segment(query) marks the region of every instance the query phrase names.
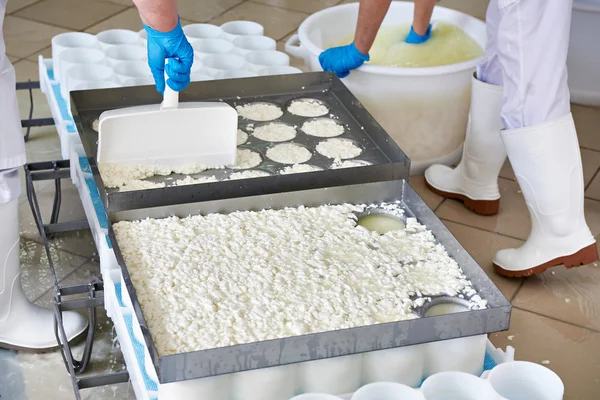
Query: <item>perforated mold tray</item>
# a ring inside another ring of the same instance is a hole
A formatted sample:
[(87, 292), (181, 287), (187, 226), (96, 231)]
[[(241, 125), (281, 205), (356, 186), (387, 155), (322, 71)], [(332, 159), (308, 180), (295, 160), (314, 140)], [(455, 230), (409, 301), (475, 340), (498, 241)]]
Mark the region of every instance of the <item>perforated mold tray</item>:
[[(270, 175), (264, 177), (234, 180), (229, 180), (230, 174), (242, 171), (234, 169), (212, 170), (190, 176), (195, 178), (215, 176), (219, 181), (182, 186), (171, 186), (176, 180), (183, 179), (185, 175), (156, 176), (148, 180), (159, 183), (165, 183), (166, 187), (126, 192), (106, 188), (95, 162), (98, 135), (93, 129), (93, 123), (104, 110), (160, 102), (160, 95), (150, 86), (75, 92), (71, 93), (73, 115), (103, 200), (108, 212), (245, 196), (408, 178), (410, 161), (397, 145), (338, 78), (325, 72), (192, 83), (180, 96), (180, 101), (223, 101), (235, 107), (256, 103), (273, 104), (282, 110), (282, 116), (272, 121), (255, 121), (239, 116), (239, 128), (249, 134), (249, 140), (239, 147), (261, 154), (261, 163), (251, 169), (264, 171)], [(350, 160), (360, 161), (361, 166), (351, 168), (331, 169), (334, 160), (319, 153), (316, 146), (330, 138), (310, 136), (302, 130), (303, 124), (315, 118), (295, 115), (288, 111), (289, 104), (296, 99), (309, 99), (320, 102), (330, 109), (328, 113), (317, 118), (331, 119), (345, 130), (334, 139), (349, 139), (362, 151)], [(267, 151), (281, 142), (264, 141), (254, 136), (253, 132), (262, 125), (274, 122), (287, 124), (296, 130), (295, 138), (282, 143), (294, 143), (305, 147), (311, 154), (311, 158), (305, 163), (317, 167), (319, 171), (285, 175), (280, 173), (288, 164), (276, 162), (268, 158)]]

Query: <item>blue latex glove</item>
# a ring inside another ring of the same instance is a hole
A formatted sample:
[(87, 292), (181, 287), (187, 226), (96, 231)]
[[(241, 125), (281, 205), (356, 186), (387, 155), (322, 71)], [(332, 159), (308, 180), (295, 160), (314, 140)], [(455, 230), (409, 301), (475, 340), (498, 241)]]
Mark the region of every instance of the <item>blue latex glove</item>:
[[(190, 73), (194, 58), (194, 52), (192, 47), (185, 36), (179, 21), (177, 25), (171, 32), (160, 32), (155, 30), (144, 24), (144, 28), (147, 33), (147, 40), (148, 62), (156, 84), (157, 91), (163, 94), (165, 87), (165, 69), (169, 78), (166, 83), (175, 91), (181, 91), (190, 84)], [(168, 64), (164, 65), (167, 58)]]
[(430, 38), (431, 34), (432, 25), (430, 23), (426, 32), (423, 36), (421, 36), (415, 32), (414, 31), (412, 25), (410, 31), (405, 41), (410, 44), (420, 44), (425, 42)]
[(335, 73), (339, 78), (343, 78), (349, 75), (350, 71), (359, 67), (365, 62), (370, 60), (369, 54), (364, 55), (355, 47), (354, 43), (348, 45), (339, 47), (331, 48), (323, 52), (319, 56), (320, 64), (324, 71), (329, 71)]

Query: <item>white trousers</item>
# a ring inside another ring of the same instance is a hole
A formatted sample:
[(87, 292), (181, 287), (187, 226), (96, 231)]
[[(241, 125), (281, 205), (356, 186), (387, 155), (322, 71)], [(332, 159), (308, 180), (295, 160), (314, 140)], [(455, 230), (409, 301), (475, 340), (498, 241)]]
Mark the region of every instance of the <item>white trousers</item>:
[(477, 68), (477, 78), (487, 83), (503, 86), (504, 90), (501, 116), (505, 129), (514, 129), (531, 126), (553, 120), (570, 113), (570, 98), (567, 80), (567, 70), (566, 66), (573, 0), (491, 0), (486, 14), (487, 34), (487, 42), (484, 60)]
[(5, 204), (18, 198), (21, 192), (21, 186), (17, 168), (25, 163), (25, 149), (16, 94), (16, 83), (15, 72), (5, 53), (5, 46), (3, 38), (3, 24), (7, 0), (0, 0), (0, 204)]

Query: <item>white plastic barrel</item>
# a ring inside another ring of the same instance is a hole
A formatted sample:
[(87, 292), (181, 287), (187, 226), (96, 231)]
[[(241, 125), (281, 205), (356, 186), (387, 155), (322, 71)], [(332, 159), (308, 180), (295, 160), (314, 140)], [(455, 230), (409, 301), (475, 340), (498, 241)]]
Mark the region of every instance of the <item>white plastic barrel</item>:
[(569, 86), (572, 101), (579, 104), (600, 106), (600, 43), (598, 39), (600, 35), (600, 0), (575, 0), (573, 5), (569, 52), (567, 61)]
[[(421, 174), (432, 163), (453, 164), (460, 158), (467, 124), (470, 99), (471, 78), (479, 59), (446, 66), (423, 68), (403, 68), (369, 65), (364, 65), (343, 80), (346, 85), (412, 160), (411, 174)], [(325, 49), (337, 45), (354, 33), (358, 16), (358, 2), (329, 8), (313, 14), (302, 23), (297, 33), (286, 42), (285, 50), (293, 56), (303, 59), (310, 70), (321, 71), (318, 56)], [(433, 20), (449, 22), (462, 29), (484, 48), (486, 40), (485, 23), (461, 12), (436, 6), (433, 13)], [(394, 1), (383, 23), (384, 26), (397, 25), (411, 22), (413, 15), (413, 3)]]

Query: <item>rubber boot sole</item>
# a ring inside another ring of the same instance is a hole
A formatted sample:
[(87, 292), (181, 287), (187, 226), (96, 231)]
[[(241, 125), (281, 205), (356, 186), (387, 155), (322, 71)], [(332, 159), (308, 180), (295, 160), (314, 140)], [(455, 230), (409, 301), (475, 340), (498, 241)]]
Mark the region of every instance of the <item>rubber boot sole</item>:
[(500, 205), (500, 199), (494, 200), (474, 200), (464, 195), (439, 190), (434, 187), (425, 179), (425, 183), (427, 188), (434, 193), (445, 198), (457, 200), (463, 202), (465, 208), (477, 214), (485, 216), (490, 216), (498, 214)]
[(596, 244), (592, 244), (584, 248), (573, 254), (557, 258), (535, 267), (526, 270), (516, 271), (507, 270), (494, 263), (494, 269), (499, 275), (511, 278), (527, 277), (545, 272), (547, 269), (558, 266), (563, 265), (568, 269), (590, 264), (596, 262), (599, 258)]
[[(0, 349), (4, 349), (9, 350), (33, 354), (42, 354), (52, 352), (56, 350), (60, 347), (58, 343), (54, 346), (46, 348), (32, 348), (17, 346), (6, 343), (0, 342)], [(85, 330), (70, 340), (69, 342), (71, 345), (80, 344), (86, 336), (89, 329), (89, 325)]]

